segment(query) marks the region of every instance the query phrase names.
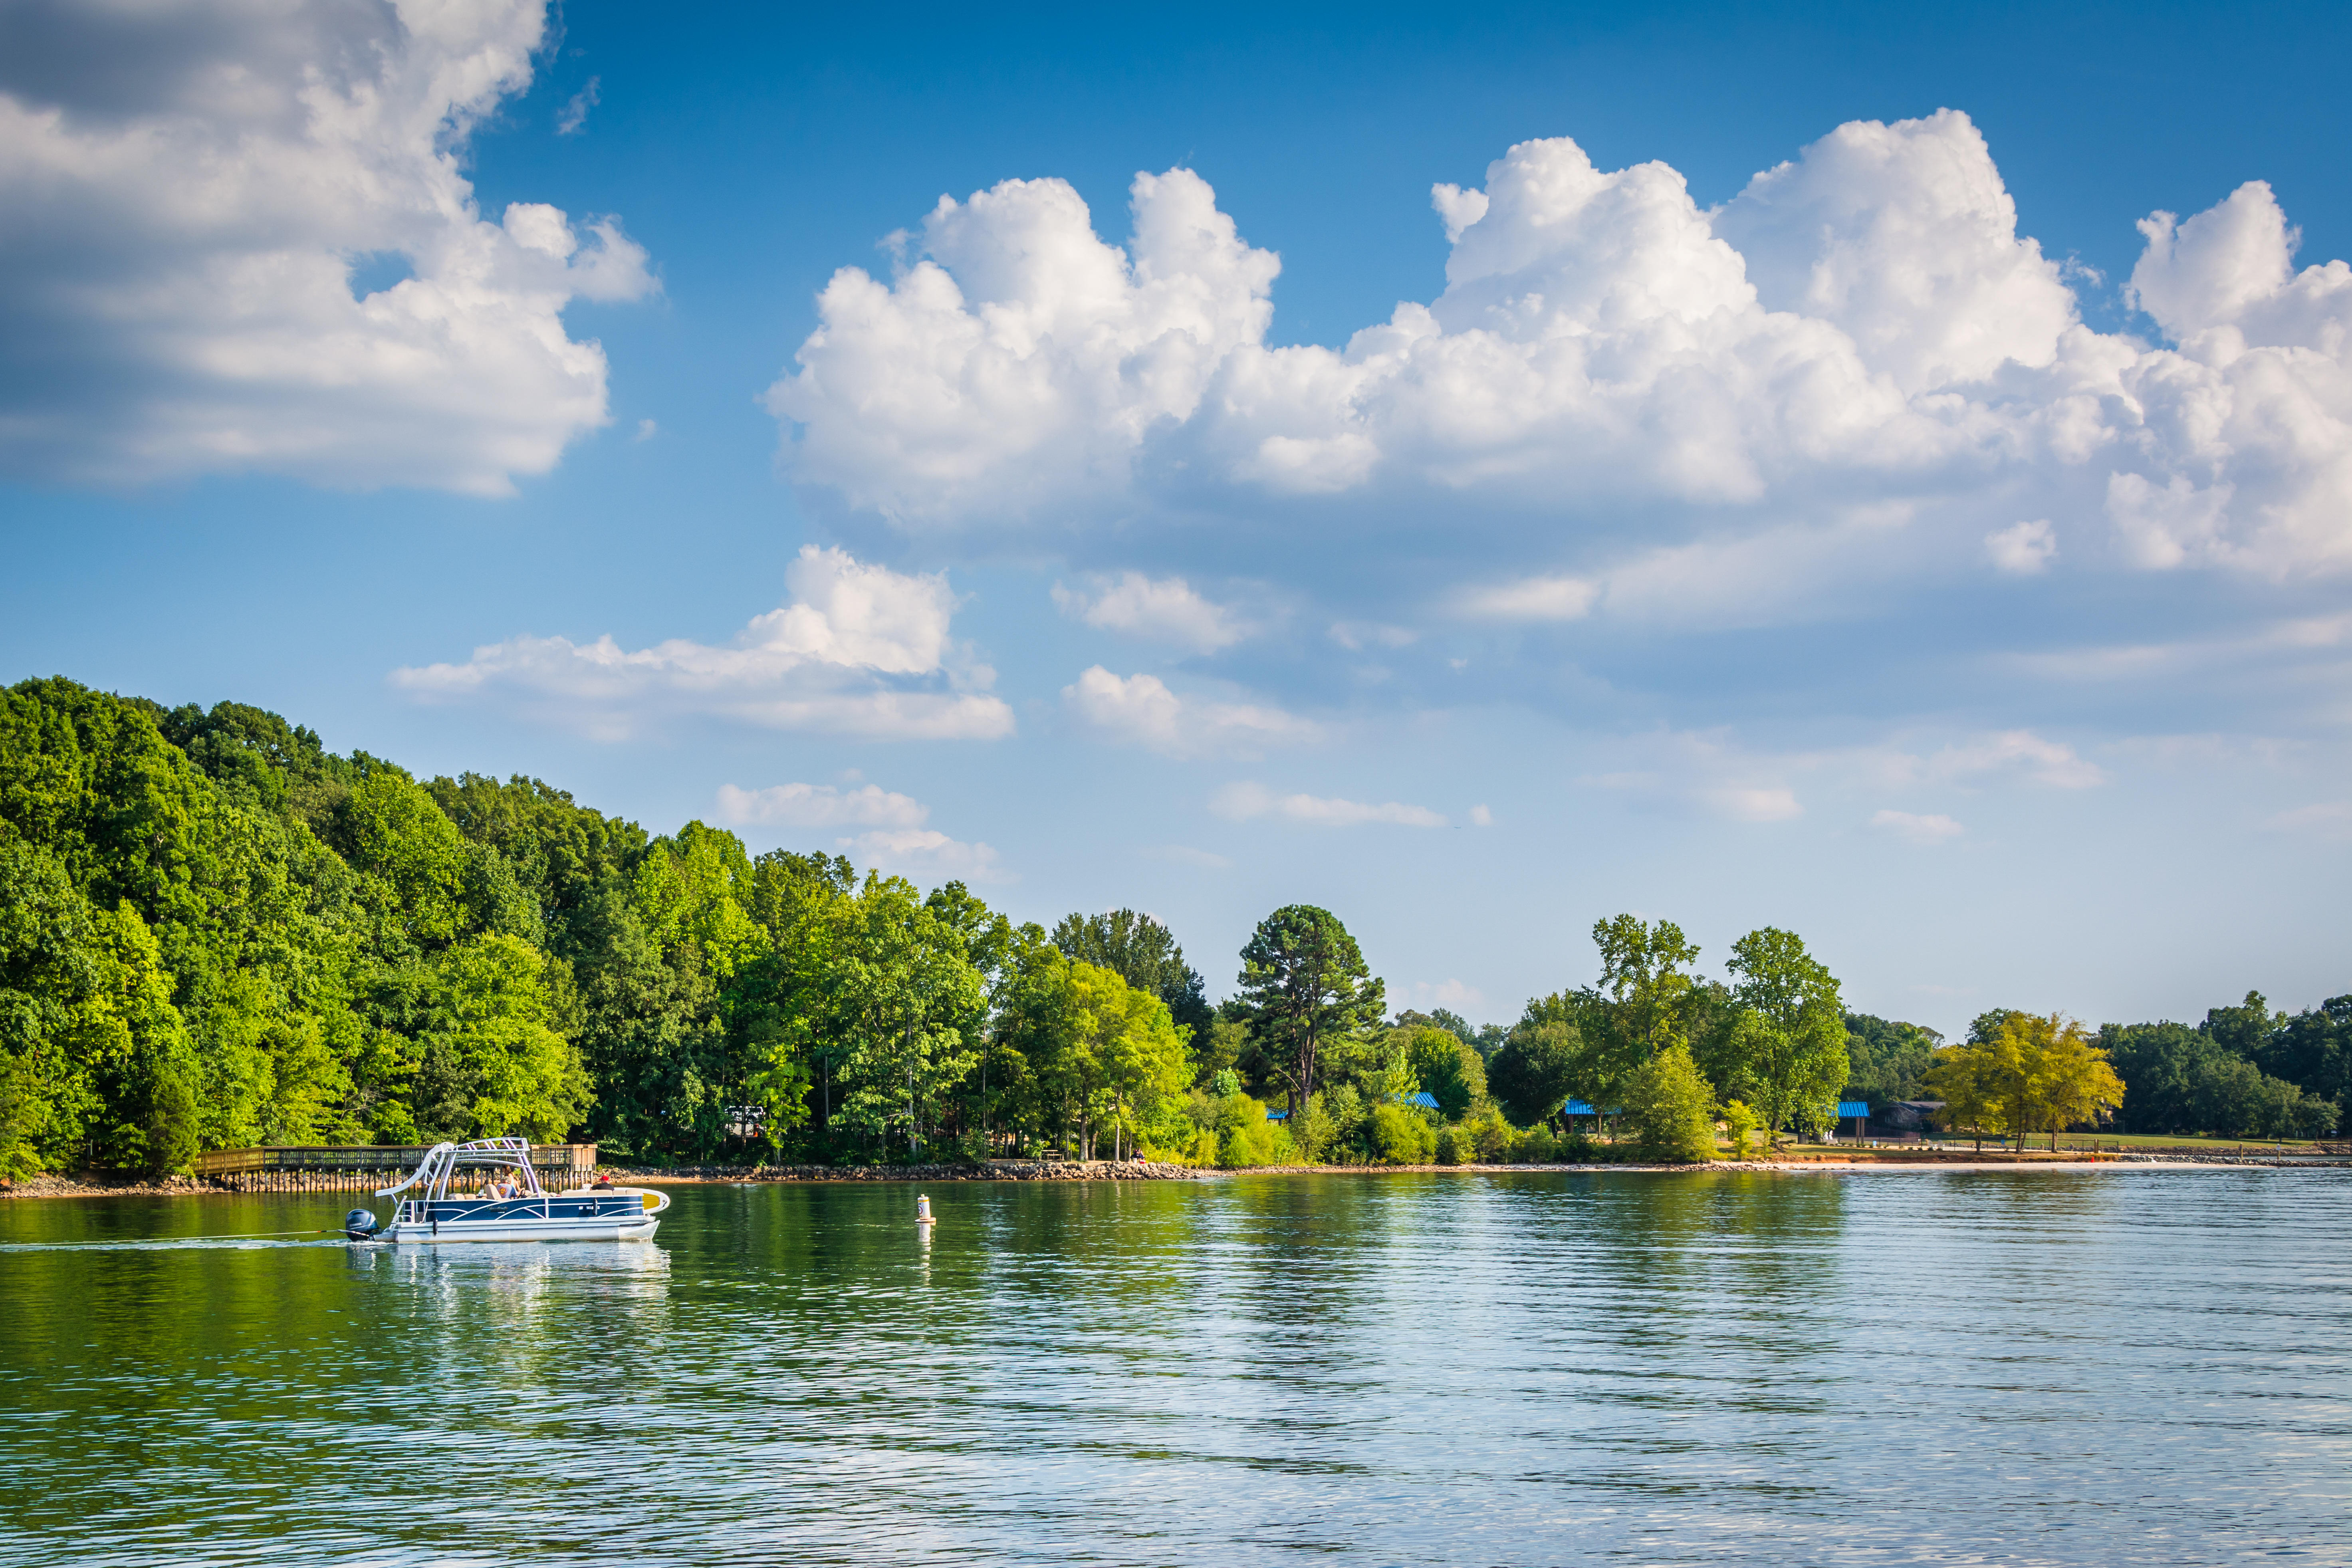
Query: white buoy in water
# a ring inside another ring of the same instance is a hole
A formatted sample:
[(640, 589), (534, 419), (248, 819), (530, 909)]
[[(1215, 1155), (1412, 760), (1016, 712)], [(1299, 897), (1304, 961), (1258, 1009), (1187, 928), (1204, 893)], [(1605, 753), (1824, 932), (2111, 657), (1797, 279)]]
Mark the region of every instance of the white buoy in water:
[(929, 1226), (937, 1223), (931, 1213), (929, 1202), (927, 1195), (918, 1195), (918, 1215), (916, 1223), (920, 1226)]

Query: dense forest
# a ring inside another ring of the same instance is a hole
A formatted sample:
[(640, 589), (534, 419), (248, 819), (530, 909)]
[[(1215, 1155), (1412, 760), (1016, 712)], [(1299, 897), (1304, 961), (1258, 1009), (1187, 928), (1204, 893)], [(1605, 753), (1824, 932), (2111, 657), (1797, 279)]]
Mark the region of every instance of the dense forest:
[(1711, 1156), (1718, 1121), (1735, 1136), (1821, 1126), (1836, 1099), (1943, 1098), (1968, 1126), (2016, 1132), (2101, 1121), (2135, 1130), (2307, 1137), (2334, 1130), (2352, 1083), (2352, 995), (2288, 1016), (2253, 994), (2197, 1024), (2108, 1025), (2092, 1036), (2055, 1016), (2000, 1008), (1950, 1046), (1923, 1026), (1846, 1013), (1836, 981), (1792, 933), (1766, 927), (1733, 943), (1725, 980), (1704, 979), (1679, 929), (1623, 915), (1596, 924), (1600, 984), (1534, 999), (1512, 1026), (1388, 1009), (1384, 988), (1336, 915), (1305, 905), (1269, 914), (1243, 950), (1234, 994), (1218, 1005), (1167, 928), (1130, 910), (1017, 925), (956, 882), (929, 891), (822, 853), (750, 853), (733, 835), (696, 822), (658, 837), (531, 778), (417, 778), (382, 758), (329, 753), (312, 731), (239, 703), (171, 709), (47, 679), (0, 693), (0, 1176), (47, 1170), (184, 1171), (200, 1150), (276, 1142), (405, 1142), (508, 1133), (594, 1140), (622, 1161), (906, 1161), (1054, 1148), (1222, 1164), (1546, 1159), (1611, 1123), (1647, 1152)]

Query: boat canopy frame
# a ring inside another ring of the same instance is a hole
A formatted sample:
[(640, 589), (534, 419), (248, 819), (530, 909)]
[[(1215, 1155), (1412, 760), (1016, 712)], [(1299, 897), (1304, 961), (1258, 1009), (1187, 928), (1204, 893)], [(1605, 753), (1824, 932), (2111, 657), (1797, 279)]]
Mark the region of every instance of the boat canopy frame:
[(427, 1152), (414, 1173), (394, 1186), (375, 1191), (376, 1198), (393, 1197), (421, 1185), (421, 1199), (427, 1204), (447, 1200), (449, 1184), (460, 1170), (470, 1168), (511, 1168), (521, 1173), (521, 1190), (517, 1196), (544, 1197), (549, 1195), (530, 1159), (530, 1143), (524, 1138), (502, 1137), (458, 1142), (440, 1142)]

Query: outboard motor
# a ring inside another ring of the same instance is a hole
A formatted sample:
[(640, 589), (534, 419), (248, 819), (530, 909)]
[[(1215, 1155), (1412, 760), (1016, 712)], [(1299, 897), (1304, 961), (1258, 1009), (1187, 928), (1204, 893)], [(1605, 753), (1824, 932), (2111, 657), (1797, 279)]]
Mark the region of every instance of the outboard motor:
[(379, 1228), (375, 1217), (371, 1210), (356, 1208), (348, 1212), (343, 1222), (344, 1232), (348, 1238), (356, 1241), (373, 1239)]

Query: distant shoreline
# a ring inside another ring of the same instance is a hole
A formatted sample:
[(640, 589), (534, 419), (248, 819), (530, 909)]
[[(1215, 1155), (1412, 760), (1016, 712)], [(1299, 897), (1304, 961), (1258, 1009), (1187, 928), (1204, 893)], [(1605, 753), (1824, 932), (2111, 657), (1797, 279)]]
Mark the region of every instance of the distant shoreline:
[[(1989, 1156), (1926, 1154), (1875, 1158), (1832, 1155), (1685, 1164), (1636, 1163), (1280, 1166), (1225, 1170), (1141, 1162), (993, 1162), (990, 1165), (698, 1167), (663, 1171), (606, 1170), (619, 1184), (724, 1185), (1029, 1182), (1213, 1181), (1264, 1176), (1379, 1176), (1424, 1173), (1477, 1175), (1524, 1173), (1819, 1173), (2037, 1172), (2166, 1169), (2242, 1170), (2273, 1169), (2352, 1170), (2352, 1160), (2321, 1156), (2064, 1152)], [(256, 1195), (233, 1185), (191, 1177), (118, 1182), (47, 1175), (0, 1184), (0, 1199)], [(336, 1182), (323, 1177), (314, 1192), (372, 1191), (373, 1177)]]

